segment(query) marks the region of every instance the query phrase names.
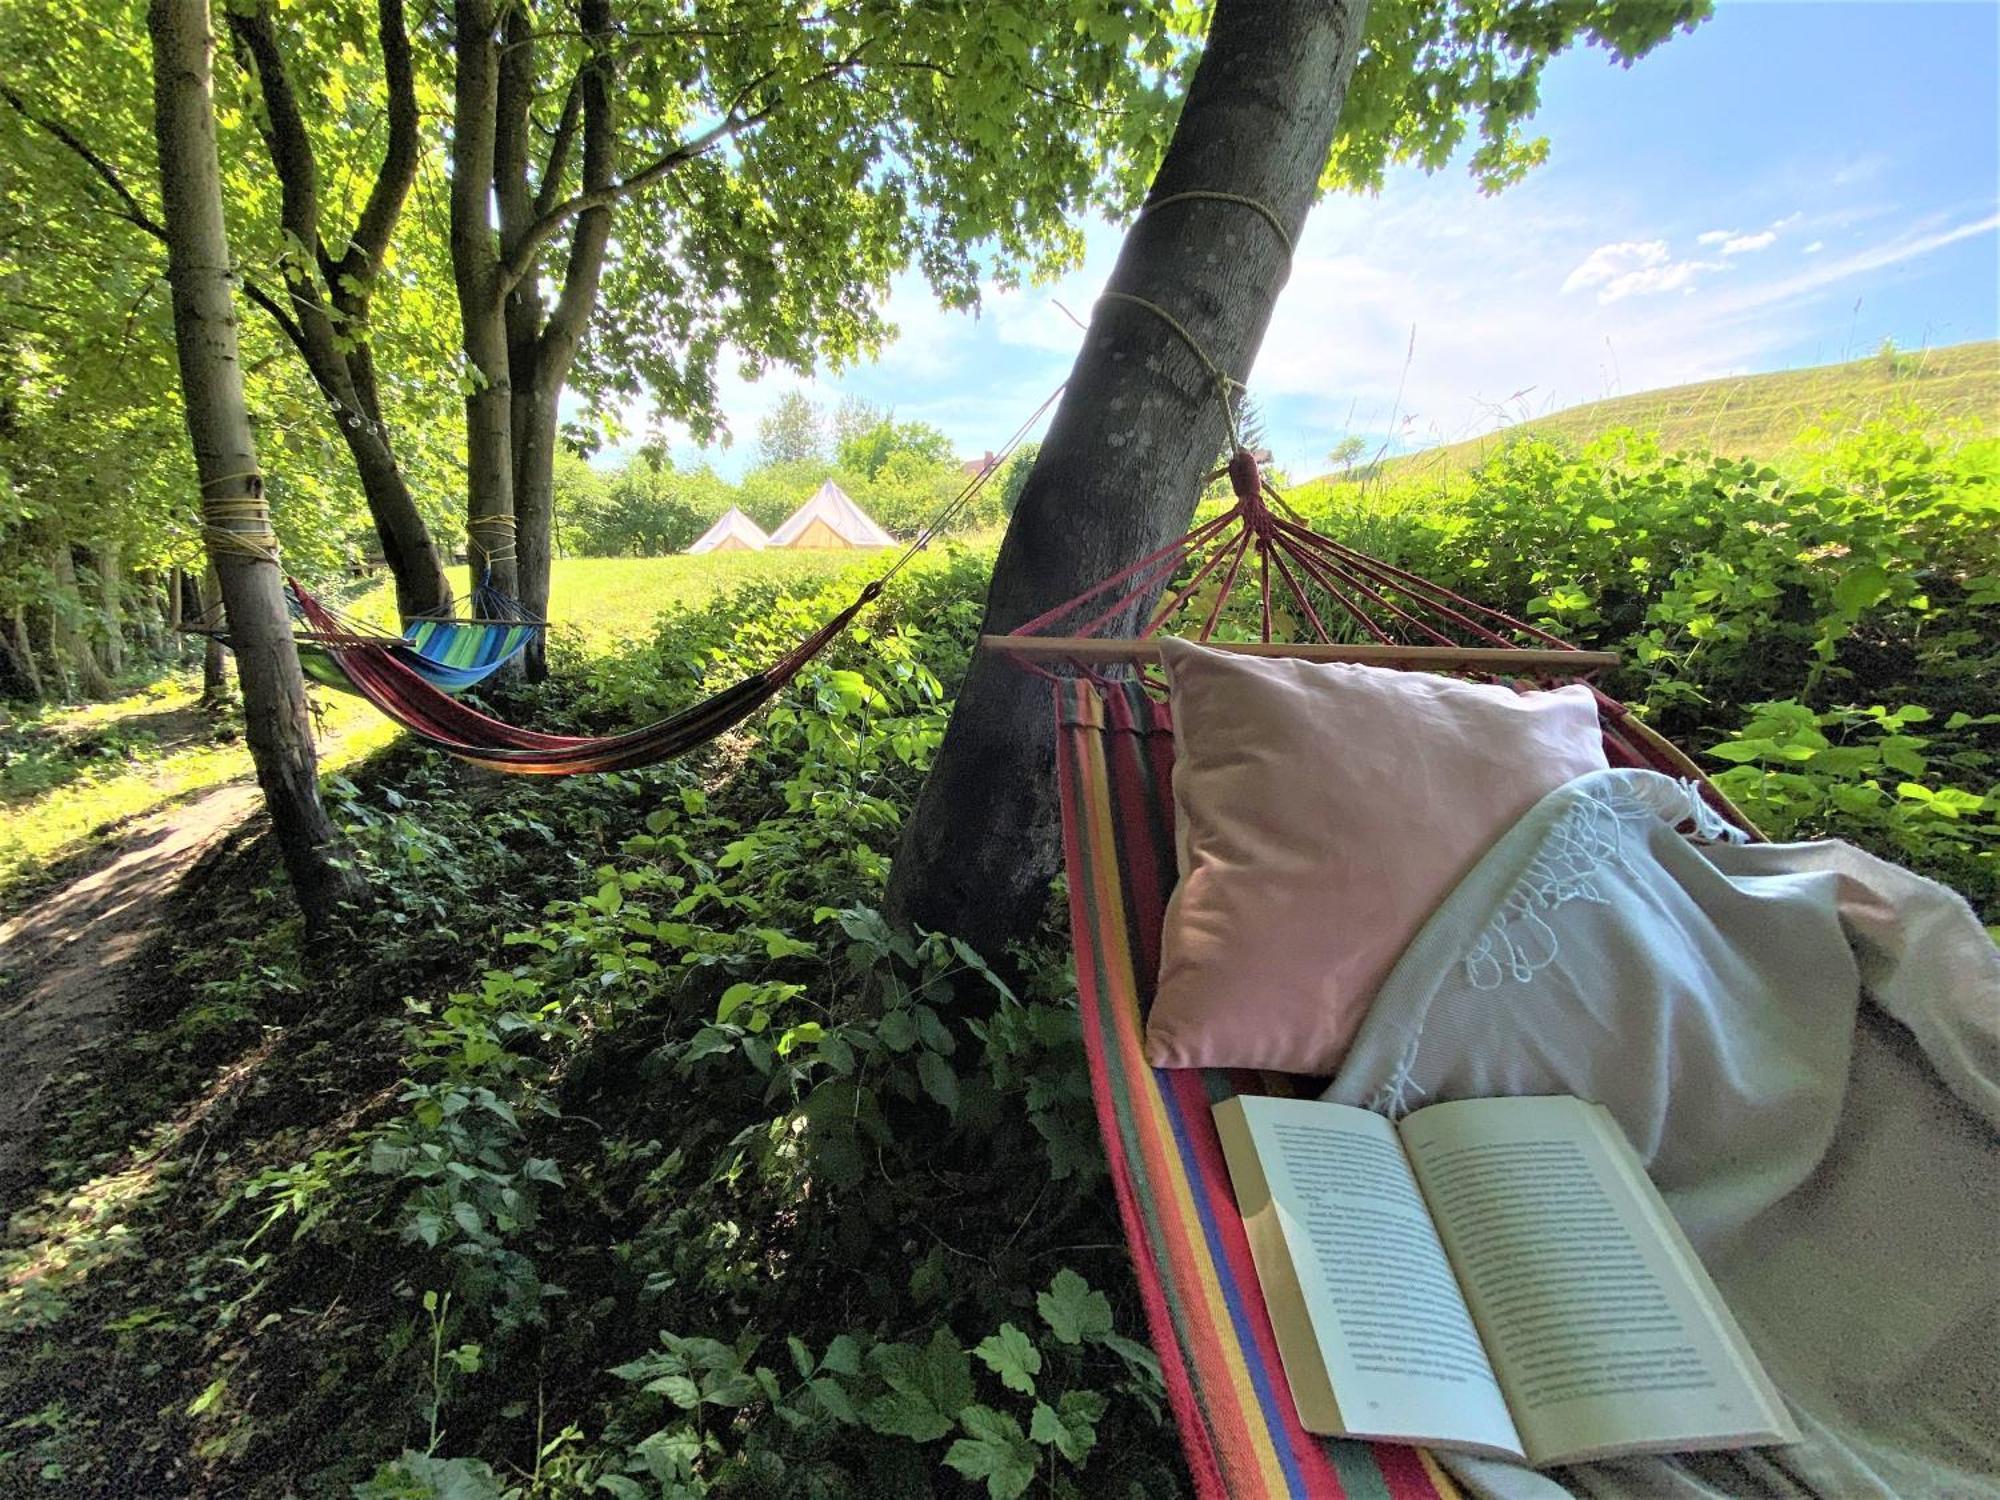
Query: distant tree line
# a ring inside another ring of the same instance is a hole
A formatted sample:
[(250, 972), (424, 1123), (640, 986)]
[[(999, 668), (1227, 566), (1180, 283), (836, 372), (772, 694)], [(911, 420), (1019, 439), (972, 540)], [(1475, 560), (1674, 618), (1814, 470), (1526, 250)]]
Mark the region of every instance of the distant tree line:
[[(645, 444), (614, 465), (586, 452), (587, 443), (572, 441), (556, 459), (555, 508), (558, 550), (572, 556), (652, 556), (681, 552), (730, 507), (739, 508), (766, 531), (773, 530), (829, 478), (888, 530), (902, 537), (914, 535), (975, 477), (943, 431), (923, 421), (898, 421), (893, 414), (851, 397), (829, 413), (797, 392), (789, 392), (758, 426), (757, 463), (733, 484), (709, 466), (679, 470), (664, 444)], [(1031, 444), (985, 482), (975, 502), (956, 518), (951, 529), (962, 533), (1000, 524), (1020, 491), (1035, 453)]]

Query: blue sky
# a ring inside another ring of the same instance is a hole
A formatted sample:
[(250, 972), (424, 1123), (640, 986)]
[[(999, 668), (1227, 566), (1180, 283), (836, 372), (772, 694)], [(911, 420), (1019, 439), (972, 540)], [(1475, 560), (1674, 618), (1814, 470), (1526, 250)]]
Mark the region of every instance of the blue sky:
[[(1323, 471), (1325, 453), (1350, 432), (1395, 451), (1461, 438), (1565, 405), (1682, 382), (1838, 360), (1872, 352), (1887, 337), (1906, 350), (2000, 336), (2000, 6), (1973, 0), (1842, 3), (1820, 0), (1723, 0), (1712, 20), (1626, 71), (1595, 51), (1567, 54), (1548, 69), (1537, 126), (1553, 143), (1548, 164), (1499, 197), (1481, 197), (1460, 163), (1433, 177), (1399, 171), (1377, 196), (1327, 198), (1314, 211), (1251, 380), (1279, 464), (1296, 477)], [(704, 454), (680, 444), (678, 462), (711, 461), (733, 477), (751, 462), (757, 421), (784, 390), (799, 388), (830, 406), (848, 393), (944, 428), (967, 455), (997, 446), (1066, 375), (1080, 335), (1056, 302), (1086, 316), (1118, 251), (1119, 228), (1092, 225), (1085, 264), (1052, 285), (989, 295), (978, 315), (941, 311), (914, 276), (898, 281), (889, 309), (902, 334), (872, 364), (806, 381), (782, 372), (754, 384), (726, 374), (722, 394), (736, 443)]]

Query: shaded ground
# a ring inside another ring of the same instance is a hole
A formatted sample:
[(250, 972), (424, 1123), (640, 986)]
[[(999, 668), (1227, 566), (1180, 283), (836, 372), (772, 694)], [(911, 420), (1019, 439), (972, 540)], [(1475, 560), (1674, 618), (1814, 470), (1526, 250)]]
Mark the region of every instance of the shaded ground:
[(0, 1219), (12, 1207), (28, 1165), (22, 1153), (35, 1134), (46, 1097), (76, 1049), (103, 1032), (118, 1008), (131, 962), (161, 922), (167, 897), (198, 858), (253, 811), (259, 799), (254, 783), (237, 781), (134, 821), (107, 848), (108, 859), (48, 894), (0, 928)]

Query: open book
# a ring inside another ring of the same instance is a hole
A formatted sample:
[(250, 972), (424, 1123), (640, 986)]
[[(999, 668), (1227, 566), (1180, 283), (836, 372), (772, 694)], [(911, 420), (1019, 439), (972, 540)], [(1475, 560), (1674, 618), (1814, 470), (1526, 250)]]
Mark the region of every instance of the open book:
[(1799, 1440), (1781, 1399), (1614, 1121), (1604, 1108), (1572, 1098), (1496, 1098), (1435, 1104), (1394, 1123), (1370, 1111), (1318, 1101), (1240, 1095), (1213, 1108), (1286, 1375), (1304, 1428), (1319, 1433), (1468, 1450), (1543, 1466), (1625, 1454), (1731, 1448)]

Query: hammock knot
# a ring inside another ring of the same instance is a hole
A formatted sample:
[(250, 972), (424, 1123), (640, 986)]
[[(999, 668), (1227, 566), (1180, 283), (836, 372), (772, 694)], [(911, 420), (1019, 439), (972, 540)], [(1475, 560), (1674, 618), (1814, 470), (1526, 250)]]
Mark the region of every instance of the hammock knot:
[(1228, 463), (1227, 473), (1243, 517), (1244, 525), (1256, 538), (1260, 548), (1268, 543), (1275, 527), (1273, 515), (1263, 496), (1263, 483), (1260, 467), (1254, 454), (1239, 446)]

